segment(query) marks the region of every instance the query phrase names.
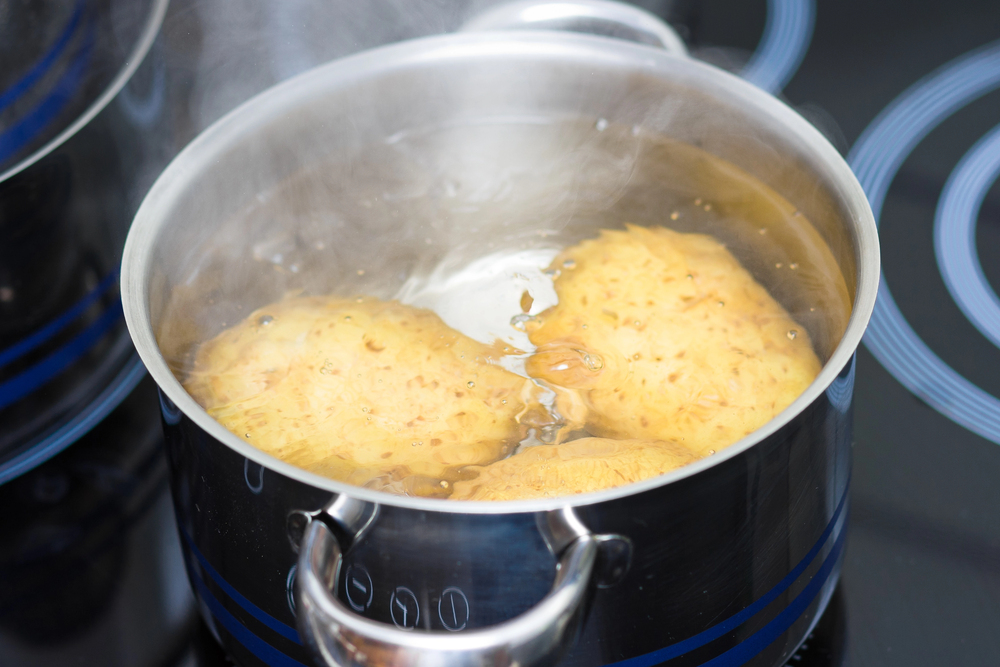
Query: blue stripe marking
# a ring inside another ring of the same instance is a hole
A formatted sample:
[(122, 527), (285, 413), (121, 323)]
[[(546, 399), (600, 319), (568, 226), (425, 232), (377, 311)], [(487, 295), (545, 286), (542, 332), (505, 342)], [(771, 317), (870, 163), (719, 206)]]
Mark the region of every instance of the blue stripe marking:
[[(692, 651), (737, 628), (766, 607), (794, 583), (815, 559), (835, 528), (846, 504), (850, 482), (849, 477), (842, 496), (830, 521), (813, 547), (782, 580), (755, 602), (740, 612), (712, 627), (686, 640), (644, 655), (613, 663), (610, 667), (649, 667)], [(179, 527), (179, 531), (191, 552), (216, 584), (232, 599), (255, 618), (273, 630), (301, 645), (297, 631), (266, 613), (247, 599), (220, 576), (195, 546), (193, 540), (184, 528)], [(753, 636), (748, 641), (770, 627), (787, 612), (787, 607), (778, 617)], [(829, 555), (820, 570), (812, 581), (829, 576), (820, 577), (827, 562), (831, 560)], [(846, 531), (842, 529), (837, 539), (838, 543), (842, 541)], [(838, 548), (836, 544), (830, 554)]]
[(255, 656), (271, 667), (307, 667), (302, 663), (298, 662), (275, 648), (254, 634), (228, 611), (211, 593), (193, 568), (189, 568), (195, 574), (192, 578), (199, 595), (208, 607), (213, 616), (218, 620), (229, 633)]
[(123, 317), (122, 305), (120, 299), (116, 299), (97, 319), (67, 343), (38, 363), (12, 378), (0, 384), (0, 409), (5, 408), (36, 389), (62, 372), (80, 357)]
[(1, 367), (27, 353), (45, 342), (58, 333), (79, 316), (101, 296), (116, 283), (119, 271), (115, 270), (107, 276), (91, 291), (69, 309), (39, 330), (5, 350), (0, 351), (0, 367)]
[(81, 83), (86, 71), (94, 41), (94, 29), (92, 25), (87, 31), (79, 54), (53, 88), (50, 94), (32, 110), (0, 135), (0, 163), (4, 162), (29, 142), (51, 122), (56, 118), (70, 100)]
[[(614, 663), (607, 667), (648, 667), (678, 657), (698, 648), (734, 630), (762, 610), (790, 587), (802, 574), (814, 560), (831, 535), (845, 506), (850, 482), (849, 478), (842, 496), (831, 520), (818, 540), (808, 553), (803, 557), (793, 570), (776, 585), (751, 605), (727, 619), (687, 639), (647, 654), (627, 659)], [(846, 532), (841, 529), (841, 536)]]
[(794, 622), (799, 618), (818, 595), (828, 580), (842, 552), (847, 531), (842, 528), (830, 552), (819, 569), (810, 582), (790, 604), (778, 616), (757, 632), (733, 648), (705, 663), (700, 667), (740, 667), (757, 655), (789, 629)]
[(54, 433), (21, 454), (0, 465), (0, 486), (31, 470), (61, 452), (85, 434), (120, 404), (123, 399), (133, 390), (147, 371), (136, 353), (133, 349), (131, 359), (108, 387), (98, 394), (94, 401)]
[(273, 617), (246, 598), (227, 582), (221, 576), (208, 562), (196, 547), (193, 540), (184, 528), (179, 526), (179, 531), (191, 552), (211, 578), (226, 594), (253, 617), (274, 631), (300, 645), (301, 643), (297, 630)]
[(53, 65), (69, 43), (80, 22), (84, 6), (83, 0), (78, 1), (69, 22), (63, 32), (50, 49), (35, 66), (9, 88), (0, 95), (0, 111), (12, 104), (42, 77)]

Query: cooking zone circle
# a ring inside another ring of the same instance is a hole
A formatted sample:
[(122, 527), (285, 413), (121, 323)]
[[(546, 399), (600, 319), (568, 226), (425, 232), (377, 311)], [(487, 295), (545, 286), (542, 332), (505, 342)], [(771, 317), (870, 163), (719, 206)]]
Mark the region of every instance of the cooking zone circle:
[(776, 93), (784, 88), (798, 68), (808, 48), (813, 32), (816, 11), (815, 0), (768, 0), (765, 29), (760, 42), (741, 74), (744, 78), (765, 90)]
[[(1000, 43), (994, 42), (956, 59), (913, 85), (898, 97), (868, 126), (847, 157), (868, 196), (877, 222), (891, 184), (907, 156), (939, 124), (960, 109), (1000, 87)], [(1000, 144), (995, 129), (975, 145), (958, 164), (942, 191), (935, 215), (935, 251), (945, 284), (958, 305), (980, 332), (996, 344), (1000, 318), (1000, 302), (987, 282), (975, 252), (975, 222), (984, 197), (996, 178), (1000, 164)], [(966, 428), (1000, 445), (1000, 401), (959, 374), (941, 359), (918, 337), (899, 309), (883, 275), (875, 308), (864, 343), (882, 365), (902, 384), (934, 409)]]

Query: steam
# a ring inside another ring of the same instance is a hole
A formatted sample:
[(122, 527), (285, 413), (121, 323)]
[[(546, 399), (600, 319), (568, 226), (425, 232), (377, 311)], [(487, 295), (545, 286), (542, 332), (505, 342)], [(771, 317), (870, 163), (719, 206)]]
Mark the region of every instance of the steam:
[[(164, 31), (172, 43), (175, 65), (189, 82), (186, 114), (191, 124), (192, 136), (247, 99), (275, 84), (328, 61), (388, 43), (454, 31), (472, 17), (504, 0), (294, 0), (174, 0)], [(640, 0), (632, 3), (668, 19), (675, 11), (676, 0)]]
[[(473, 14), (492, 4), (496, 0), (364, 0), (186, 0), (186, 10), (193, 13), (200, 34), (198, 60), (192, 63), (193, 84), (189, 101), (189, 113), (194, 126), (201, 129), (252, 96), (279, 82), (325, 62), (360, 51), (400, 40), (453, 31)], [(175, 15), (178, 23), (190, 23), (192, 18), (179, 11)]]

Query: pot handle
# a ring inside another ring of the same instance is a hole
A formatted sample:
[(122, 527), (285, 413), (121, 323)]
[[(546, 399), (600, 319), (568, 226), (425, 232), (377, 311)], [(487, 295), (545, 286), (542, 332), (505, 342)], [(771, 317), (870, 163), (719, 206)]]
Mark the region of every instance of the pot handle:
[(611, 36), (660, 47), (673, 54), (687, 56), (687, 50), (683, 41), (671, 27), (653, 14), (634, 6), (611, 0), (517, 0), (495, 7), (471, 19), (460, 28), (460, 32), (523, 29), (564, 30)]
[[(619, 536), (601, 536), (588, 533), (568, 508), (538, 515), (539, 528), (559, 562), (551, 592), (530, 610), (508, 621), (485, 628), (454, 633), (404, 630), (362, 617), (346, 607), (335, 595), (342, 559), (341, 540), (350, 541), (353, 531), (327, 513), (310, 521), (300, 549), (297, 571), (298, 623), (301, 636), (320, 664), (341, 667), (357, 667), (382, 664), (397, 667), (503, 667), (514, 664), (524, 667), (553, 664), (575, 641), (597, 581), (595, 566), (602, 541), (622, 541)], [(610, 575), (616, 579), (623, 575), (620, 564)], [(327, 525), (323, 519), (334, 519), (334, 526)], [(373, 516), (374, 512), (353, 512)]]

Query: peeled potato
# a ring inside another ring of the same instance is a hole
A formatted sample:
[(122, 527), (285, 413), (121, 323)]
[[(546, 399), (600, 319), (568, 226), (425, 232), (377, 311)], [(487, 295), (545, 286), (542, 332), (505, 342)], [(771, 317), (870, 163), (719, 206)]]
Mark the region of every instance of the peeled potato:
[(605, 438), (674, 440), (702, 455), (726, 447), (763, 425), (800, 395), (821, 370), (808, 335), (718, 241), (706, 235), (678, 233), (667, 229), (630, 226), (625, 231), (602, 231), (599, 237), (566, 249), (553, 261), (558, 304), (539, 315), (529, 337), (538, 350), (527, 362), (528, 374), (547, 382), (580, 391), (587, 409), (586, 428), (591, 434)]
[(359, 485), (384, 485), (411, 475), (446, 479), (460, 466), (487, 464), (500, 458), (523, 436), (516, 417), (525, 407), (534, 384), (493, 364), (499, 351), (457, 333), (430, 311), (374, 299), (348, 300), (329, 297), (290, 298), (260, 309), (200, 347), (185, 387), (209, 413), (231, 431), (268, 453), (307, 470)]
[(469, 469), (479, 473), (474, 479), (456, 482), (450, 499), (473, 500), (506, 500), (561, 496), (590, 492), (622, 485), (646, 479), (680, 467), (700, 458), (688, 449), (675, 443), (651, 440), (616, 440), (588, 437), (557, 445), (541, 445), (529, 448), (508, 458), (478, 469)]

